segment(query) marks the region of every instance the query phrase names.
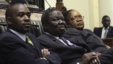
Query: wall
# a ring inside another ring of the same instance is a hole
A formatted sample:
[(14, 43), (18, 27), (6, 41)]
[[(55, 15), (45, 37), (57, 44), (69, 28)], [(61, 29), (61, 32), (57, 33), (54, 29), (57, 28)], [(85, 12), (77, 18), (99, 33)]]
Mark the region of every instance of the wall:
[(100, 22), (100, 27), (101, 25), (101, 19), (103, 15), (109, 15), (111, 19), (111, 24), (113, 27), (113, 0), (99, 0), (99, 11), (100, 17), (99, 15), (100, 20), (99, 18)]
[(99, 27), (99, 9), (98, 0), (90, 0), (88, 1), (89, 3), (88, 7), (89, 5), (89, 21), (90, 27), (89, 27), (92, 31), (94, 28), (95, 27)]

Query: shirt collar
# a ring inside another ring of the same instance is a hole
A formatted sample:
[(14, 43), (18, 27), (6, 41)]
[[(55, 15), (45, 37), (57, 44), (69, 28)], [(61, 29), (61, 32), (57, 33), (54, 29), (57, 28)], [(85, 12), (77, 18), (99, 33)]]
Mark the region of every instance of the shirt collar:
[(9, 29), (9, 30), (18, 36), (24, 41), (26, 41), (25, 34), (22, 34), (12, 29)]
[(103, 28), (105, 31), (107, 29), (108, 31), (109, 27), (108, 26), (105, 30), (105, 28), (104, 26)]

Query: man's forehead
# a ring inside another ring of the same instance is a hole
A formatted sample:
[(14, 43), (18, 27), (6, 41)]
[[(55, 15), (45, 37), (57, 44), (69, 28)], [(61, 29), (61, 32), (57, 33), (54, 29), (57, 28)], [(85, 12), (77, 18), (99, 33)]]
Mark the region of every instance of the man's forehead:
[(51, 12), (50, 11), (50, 15), (62, 14), (60, 11), (56, 10), (55, 10)]
[(26, 5), (22, 4), (14, 4), (16, 5), (12, 5), (14, 6), (12, 7), (14, 11), (21, 12), (30, 12)]

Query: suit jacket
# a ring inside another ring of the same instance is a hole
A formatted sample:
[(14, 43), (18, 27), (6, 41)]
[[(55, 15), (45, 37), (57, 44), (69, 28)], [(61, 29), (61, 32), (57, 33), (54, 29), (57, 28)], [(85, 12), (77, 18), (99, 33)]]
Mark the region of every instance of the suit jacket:
[(41, 47), (36, 37), (29, 33), (27, 34), (29, 38), (30, 38), (34, 45), (34, 46), (30, 44), (25, 42), (19, 37), (15, 34), (8, 30), (8, 31), (5, 32), (0, 35), (0, 53), (2, 60), (3, 64), (49, 64), (49, 62), (52, 64), (60, 64), (60, 60), (57, 54), (51, 53), (53, 54), (45, 56), (46, 59), (47, 57), (47, 60), (41, 59), (42, 57), (41, 51)]
[[(104, 27), (97, 27), (99, 28), (94, 28), (94, 32), (97, 36), (101, 37), (102, 32), (102, 28)], [(110, 25), (106, 38), (108, 38), (113, 37), (113, 27), (111, 26)]]
[(107, 51), (100, 55), (99, 59), (100, 59), (101, 64), (113, 64), (113, 47), (107, 50)]
[(107, 50), (106, 46), (105, 45), (99, 37), (97, 36), (91, 31), (87, 29), (85, 29), (81, 30), (81, 31), (74, 28), (68, 28), (65, 34), (64, 33), (64, 37), (71, 41), (72, 42), (77, 42), (82, 44), (86, 44), (92, 51), (96, 51), (102, 53)]
[(61, 58), (62, 64), (76, 64), (76, 62), (78, 62), (80, 58), (81, 58), (83, 54), (90, 51), (89, 48), (86, 48), (88, 47), (83, 44), (82, 45), (80, 44), (75, 44), (79, 46), (76, 47), (68, 46), (65, 45), (53, 36), (49, 34), (45, 33), (41, 35), (38, 37), (38, 39), (41, 43), (42, 45), (46, 47), (50, 50), (52, 50), (59, 54), (60, 58)]

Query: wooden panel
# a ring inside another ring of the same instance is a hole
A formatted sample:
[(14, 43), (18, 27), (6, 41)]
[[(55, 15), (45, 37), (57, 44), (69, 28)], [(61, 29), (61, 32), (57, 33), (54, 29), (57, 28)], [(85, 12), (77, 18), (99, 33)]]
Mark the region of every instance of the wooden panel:
[(104, 38), (106, 39), (102, 39), (105, 44), (110, 46), (111, 48), (113, 45), (113, 38)]

